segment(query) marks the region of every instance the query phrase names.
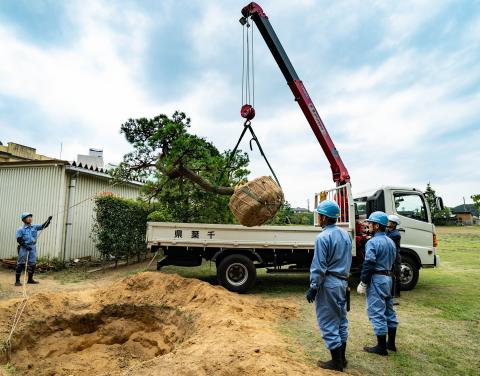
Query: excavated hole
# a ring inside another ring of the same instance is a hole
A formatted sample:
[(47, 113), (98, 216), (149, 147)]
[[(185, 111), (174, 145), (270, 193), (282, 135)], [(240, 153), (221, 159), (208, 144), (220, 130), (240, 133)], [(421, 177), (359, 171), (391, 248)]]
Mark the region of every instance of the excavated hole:
[(22, 374), (41, 375), (99, 374), (121, 370), (143, 361), (171, 352), (177, 344), (183, 341), (191, 331), (193, 325), (192, 320), (183, 313), (173, 308), (164, 306), (122, 304), (106, 306), (98, 312), (74, 313), (68, 318), (58, 317), (30, 322), (20, 335), (18, 341), (14, 344), (11, 361)]

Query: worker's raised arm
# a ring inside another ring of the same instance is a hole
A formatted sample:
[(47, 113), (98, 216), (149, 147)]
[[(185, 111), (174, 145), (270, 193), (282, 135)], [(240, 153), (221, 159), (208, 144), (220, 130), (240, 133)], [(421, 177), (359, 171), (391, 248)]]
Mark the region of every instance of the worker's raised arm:
[(37, 228), (37, 230), (42, 230), (48, 227), (50, 224), (53, 217), (51, 216), (48, 217), (48, 218), (43, 224), (39, 225), (35, 225)]

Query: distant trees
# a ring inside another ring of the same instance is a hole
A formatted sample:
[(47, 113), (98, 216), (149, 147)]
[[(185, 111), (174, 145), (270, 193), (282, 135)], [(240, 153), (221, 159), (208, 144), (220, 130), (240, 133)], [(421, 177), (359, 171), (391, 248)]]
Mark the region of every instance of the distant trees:
[(475, 194), (471, 196), (472, 201), (473, 199), (473, 204), (476, 208), (478, 213), (480, 213), (480, 194)]
[(314, 217), (312, 212), (295, 212), (292, 208), (289, 202), (285, 202), (285, 203), (272, 220), (269, 221), (268, 224), (277, 225), (313, 225)]
[(436, 192), (431, 186), (430, 182), (428, 182), (424, 194), (427, 201), (434, 224), (447, 224), (450, 216), (450, 210), (446, 207), (442, 210), (437, 209), (436, 201), (437, 197)]

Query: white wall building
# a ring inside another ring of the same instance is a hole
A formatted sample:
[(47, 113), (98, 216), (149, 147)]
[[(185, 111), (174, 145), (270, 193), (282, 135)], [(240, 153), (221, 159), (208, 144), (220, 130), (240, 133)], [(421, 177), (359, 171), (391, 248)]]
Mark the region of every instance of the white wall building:
[(32, 212), (34, 223), (43, 223), (49, 215), (53, 215), (52, 223), (39, 238), (37, 243), (38, 249), (38, 257), (56, 257), (63, 260), (68, 260), (85, 256), (98, 256), (91, 234), (94, 215), (94, 197), (100, 192), (110, 192), (121, 197), (134, 199), (138, 197), (142, 182), (131, 182), (112, 185), (112, 178), (101, 169), (80, 164), (59, 160), (40, 161), (0, 162), (0, 258), (7, 258), (16, 256), (16, 247), (15, 230), (22, 225), (19, 215), (24, 211)]

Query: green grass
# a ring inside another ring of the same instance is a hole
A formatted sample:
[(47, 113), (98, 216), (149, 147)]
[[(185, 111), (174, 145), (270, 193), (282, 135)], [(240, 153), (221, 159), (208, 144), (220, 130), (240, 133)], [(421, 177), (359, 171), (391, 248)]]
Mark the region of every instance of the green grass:
[[(441, 258), (441, 268), (421, 270), (419, 283), (414, 290), (402, 293), (400, 304), (396, 308), (400, 322), (397, 344), (400, 351), (387, 357), (380, 357), (365, 353), (361, 350), (365, 344), (374, 344), (375, 340), (365, 310), (365, 298), (352, 293), (351, 311), (349, 315), (350, 325), (350, 336), (348, 346), (349, 367), (345, 372), (357, 375), (420, 375), (424, 376), (437, 375), (480, 375), (480, 288), (477, 280), (480, 273), (480, 227), (438, 227), (439, 243), (438, 253)], [(280, 322), (278, 329), (288, 343), (288, 350), (306, 363), (315, 364), (318, 358), (326, 359), (329, 355), (325, 348), (316, 322), (313, 306), (306, 303), (304, 296), (308, 283), (308, 275), (269, 275), (259, 270), (257, 284), (251, 293), (269, 298), (281, 298), (297, 304), (299, 308), (299, 319)], [(164, 267), (166, 273), (178, 273), (183, 276), (196, 278), (215, 283), (215, 267), (205, 264), (197, 268)]]
[(3, 369), (7, 375), (16, 375), (16, 370), (14, 366), (10, 363), (7, 363), (2, 366), (3, 368)]

